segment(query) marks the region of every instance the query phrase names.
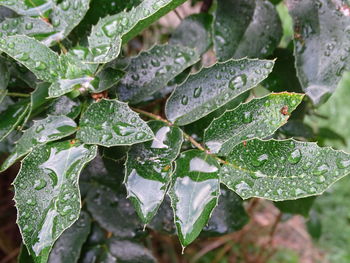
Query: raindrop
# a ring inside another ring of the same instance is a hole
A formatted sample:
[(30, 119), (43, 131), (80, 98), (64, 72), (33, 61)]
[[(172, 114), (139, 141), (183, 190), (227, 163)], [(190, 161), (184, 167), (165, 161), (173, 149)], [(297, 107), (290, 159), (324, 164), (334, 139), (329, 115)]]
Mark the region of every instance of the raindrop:
[(120, 136), (127, 136), (131, 134), (135, 133), (135, 127), (126, 123), (118, 122), (117, 124), (112, 127), (116, 134)]
[(320, 176), (324, 174), (329, 171), (329, 168), (327, 164), (323, 164), (319, 166), (313, 171), (313, 175)]
[(27, 205), (31, 205), (32, 206), (36, 205), (36, 201), (33, 199), (28, 199), (26, 202)]
[(244, 112), (243, 121), (243, 123), (247, 124), (251, 122), (252, 122), (253, 117), (252, 116), (251, 112)]
[(33, 23), (31, 22), (25, 24), (25, 29), (27, 30), (31, 30), (33, 27)]
[(254, 156), (252, 159), (252, 165), (256, 167), (262, 166), (268, 159), (269, 158), (268, 154), (263, 154), (259, 156)]
[(40, 190), (44, 188), (45, 186), (46, 188), (47, 183), (46, 181), (42, 179), (37, 179), (39, 180), (35, 180), (34, 185), (34, 189), (36, 190)]
[(342, 169), (347, 168), (350, 166), (350, 160), (344, 160), (340, 158), (338, 158), (337, 160), (336, 158), (336, 163), (338, 168)]
[(28, 53), (24, 52), (25, 53), (21, 53), (15, 56), (17, 60), (24, 61), (28, 61), (29, 59), (30, 58)]
[(160, 66), (160, 64), (159, 60), (158, 60), (154, 58), (152, 59), (151, 60), (151, 64), (155, 67), (156, 67)]
[(300, 161), (302, 156), (300, 151), (301, 150), (297, 149), (292, 152), (290, 154), (288, 158), (288, 161), (292, 164), (296, 164)]
[(318, 177), (317, 176), (316, 182), (319, 184), (321, 184), (325, 182), (326, 180), (326, 178), (322, 175)]
[(136, 135), (136, 140), (141, 140), (145, 138), (146, 134), (145, 132), (138, 132)]
[(197, 98), (201, 95), (202, 89), (202, 87), (198, 87), (196, 88), (195, 88), (193, 97), (194, 96), (196, 98)]
[(44, 130), (44, 124), (43, 126), (42, 124), (38, 126), (35, 130), (35, 132), (39, 133)]
[(134, 81), (138, 81), (140, 78), (140, 76), (139, 75), (135, 73), (136, 74), (132, 74), (131, 77)]
[(106, 36), (111, 37), (115, 36), (117, 33), (118, 22), (115, 20), (112, 21), (106, 24), (102, 27), (102, 29)]
[(46, 65), (45, 63), (41, 61), (37, 61), (35, 64), (35, 69), (40, 70), (45, 70), (47, 66)]
[(246, 85), (247, 80), (247, 76), (245, 74), (241, 74), (241, 75), (236, 76), (231, 79), (229, 83), (229, 88), (233, 90), (235, 89), (239, 89)]
[(72, 211), (72, 207), (70, 205), (66, 205), (66, 207), (65, 205), (61, 211), (59, 211), (60, 213), (60, 215), (64, 216), (68, 214)]
[(271, 62), (266, 62), (264, 65), (265, 68), (267, 69), (271, 69), (273, 67), (273, 63)]
[(52, 21), (52, 25), (55, 27), (59, 26), (60, 24), (60, 19), (58, 18), (54, 18)]
[(70, 6), (70, 2), (68, 1), (64, 1), (62, 4), (62, 9), (66, 11), (68, 10)]
[(183, 105), (187, 105), (188, 103), (188, 97), (185, 95), (184, 94), (181, 100), (181, 102)]

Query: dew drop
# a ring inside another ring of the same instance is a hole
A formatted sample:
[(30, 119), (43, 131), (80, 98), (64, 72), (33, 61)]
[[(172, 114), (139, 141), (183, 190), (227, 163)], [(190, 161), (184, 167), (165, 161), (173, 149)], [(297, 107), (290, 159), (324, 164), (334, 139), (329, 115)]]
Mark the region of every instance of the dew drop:
[(292, 164), (297, 164), (301, 159), (302, 155), (299, 149), (297, 149), (292, 152), (290, 154), (288, 158), (288, 161)]
[(326, 180), (326, 178), (322, 175), (320, 176), (318, 176), (316, 180), (316, 183), (321, 184), (325, 182)]
[(27, 30), (31, 30), (33, 27), (33, 23), (31, 22), (25, 24), (25, 29)]
[(193, 96), (195, 97), (193, 98), (197, 98), (201, 95), (202, 91), (202, 87), (198, 87), (196, 88), (195, 88)]
[(68, 10), (70, 6), (70, 2), (68, 1), (64, 1), (62, 4), (62, 9), (66, 11)]
[(252, 165), (256, 167), (260, 167), (261, 166), (267, 161), (269, 157), (268, 154), (263, 154), (259, 156), (254, 156), (252, 159)]
[(112, 126), (113, 129), (117, 135), (122, 136), (127, 136), (132, 134), (135, 133), (135, 127), (126, 123), (118, 122), (116, 125)]
[(329, 168), (327, 164), (323, 164), (319, 166), (313, 171), (313, 175), (320, 176), (324, 174), (329, 171)]
[(138, 132), (136, 135), (136, 140), (141, 140), (145, 138), (146, 134), (145, 132)]
[(152, 66), (156, 67), (160, 66), (160, 64), (159, 60), (158, 60), (154, 58), (150, 60), (152, 61), (151, 62)]
[(229, 88), (233, 90), (242, 88), (242, 87), (246, 85), (247, 80), (247, 76), (245, 74), (241, 74), (241, 75), (236, 76), (231, 79), (229, 83)]
[(45, 70), (47, 66), (46, 65), (45, 63), (41, 61), (37, 61), (35, 64), (35, 69), (38, 70)]
[(28, 61), (30, 57), (28, 53), (24, 52), (25, 53), (21, 53), (15, 56), (17, 60), (24, 61)]
[(270, 62), (266, 62), (264, 65), (264, 68), (269, 69), (271, 69), (273, 67), (273, 63), (269, 61)]
[(39, 125), (37, 128), (36, 126), (35, 132), (39, 133), (44, 130), (44, 125), (40, 124), (42, 125)]
[(184, 95), (181, 100), (181, 102), (183, 105), (187, 105), (188, 103), (188, 97), (185, 95)]
[(33, 199), (28, 199), (26, 202), (27, 205), (31, 205), (32, 206), (36, 205), (36, 201)]
[(336, 159), (336, 164), (339, 169), (341, 169), (348, 168), (350, 165), (350, 160), (344, 160), (340, 158)]
[(34, 189), (36, 190), (40, 190), (44, 188), (45, 186), (46, 188), (47, 183), (46, 181), (42, 179), (37, 179), (39, 180), (35, 180), (34, 185)]
[(244, 112), (243, 121), (243, 123), (247, 124), (251, 122), (252, 122), (253, 117), (252, 116), (251, 112)]

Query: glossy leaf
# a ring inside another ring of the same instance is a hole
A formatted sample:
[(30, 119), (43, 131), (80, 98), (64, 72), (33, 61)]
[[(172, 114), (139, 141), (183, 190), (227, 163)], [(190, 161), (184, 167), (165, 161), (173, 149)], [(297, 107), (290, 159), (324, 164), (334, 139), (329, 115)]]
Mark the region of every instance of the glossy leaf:
[(349, 33), (350, 21), (349, 12), (349, 8), (344, 2), (344, 6), (340, 6), (340, 1), (336, 2), (324, 0), (317, 1), (315, 0), (300, 0), (296, 1), (288, 1), (288, 5), (289, 11), (293, 19), (294, 29), (294, 52), (296, 60), (296, 65), (297, 73), (303, 89), (315, 104), (319, 104), (329, 97), (335, 90), (342, 76), (343, 71), (349, 68)]
[(310, 196), (312, 197), (308, 197), (295, 200), (289, 200), (277, 202), (274, 202), (274, 204), (280, 211), (284, 213), (295, 214), (299, 214), (305, 217), (308, 217), (309, 215), (310, 210), (315, 200), (315, 196)]
[(93, 159), (96, 155), (97, 147), (78, 144), (71, 141), (52, 143), (37, 147), (23, 160), (20, 171), (14, 182), (15, 190), (15, 199), (18, 212), (18, 218), (17, 222), (20, 228), (23, 240), (35, 262), (46, 262), (52, 246), (57, 238), (78, 219), (81, 205), (78, 184), (79, 175), (84, 165)]
[(242, 104), (233, 110), (227, 111), (222, 115), (213, 121), (207, 129), (206, 129), (204, 137), (205, 143), (211, 152), (226, 155), (230, 153), (234, 147), (234, 146), (243, 141), (253, 138), (261, 138), (263, 139), (273, 134), (278, 128), (286, 123), (291, 113), (299, 104), (305, 95), (293, 93), (273, 93), (264, 97), (252, 100), (247, 103)]
[(1, 23), (2, 31), (7, 35), (19, 34), (20, 35), (29, 35), (35, 37), (45, 45), (50, 46), (65, 38), (83, 18), (89, 8), (90, 0), (66, 0), (58, 2), (49, 0), (50, 1), (41, 1), (37, 2), (21, 0), (1, 0), (0, 5), (6, 6), (22, 16), (7, 19)]
[(182, 20), (181, 24), (178, 26), (172, 34), (168, 44), (175, 45), (179, 45), (191, 48), (196, 49), (199, 54), (203, 54), (209, 49), (212, 44), (212, 37), (211, 33), (212, 29), (212, 23), (213, 19), (212, 15), (205, 13), (198, 14), (194, 14), (189, 16)]
[(78, 261), (82, 247), (88, 236), (90, 232), (91, 222), (90, 216), (86, 212), (82, 211), (78, 220), (69, 228), (63, 232), (63, 233), (55, 243), (50, 254), (48, 263), (74, 263), (78, 262)]
[[(134, 238), (141, 232), (143, 227), (130, 201), (125, 198), (125, 194), (117, 194), (116, 191), (108, 187), (100, 185), (94, 185), (96, 186), (91, 186), (86, 199), (88, 210), (96, 221), (104, 228), (111, 232), (116, 236), (120, 238)], [(118, 175), (122, 177), (122, 174)]]
[(66, 96), (62, 96), (53, 102), (48, 109), (48, 113), (51, 115), (64, 115), (72, 119), (75, 119), (79, 115), (81, 111), (82, 105), (80, 101), (76, 99), (70, 99), (70, 98)]
[(117, 69), (110, 68), (106, 68), (97, 75), (97, 80), (98, 78), (99, 83), (97, 88), (90, 89), (90, 92), (97, 93), (102, 92), (111, 88), (115, 85), (121, 81), (125, 74), (125, 72)]
[(24, 36), (19, 35), (17, 36), (11, 36), (3, 38), (0, 38), (0, 51), (4, 52), (22, 64), (35, 74), (37, 78), (45, 81), (52, 82), (56, 80), (61, 71), (58, 55), (50, 49), (39, 42), (35, 39)]
[[(4, 60), (0, 59), (0, 95), (2, 91), (4, 94), (4, 89), (6, 89), (8, 85), (8, 83), (10, 79), (10, 73), (6, 64)], [(1, 100), (0, 98), (0, 102), (1, 104)], [(1, 98), (1, 94), (0, 96)]]
[(165, 87), (167, 83), (190, 66), (199, 60), (199, 56), (193, 49), (185, 47), (168, 45), (159, 45), (150, 49), (150, 50), (141, 52), (137, 57), (132, 58), (129, 65), (125, 70), (127, 73), (118, 86), (118, 94), (120, 99), (124, 101), (129, 101), (132, 103), (137, 103), (150, 97), (151, 95)]
[(152, 141), (134, 145), (130, 148), (125, 166), (125, 183), (128, 195), (143, 223), (148, 224), (155, 214), (164, 198), (170, 179), (172, 171), (172, 163), (179, 153), (183, 138), (181, 129), (174, 127), (170, 127), (160, 121), (151, 121), (148, 124), (156, 136)]
[(0, 113), (0, 141), (1, 141), (12, 131), (20, 124), (28, 113), (30, 108), (30, 103), (29, 105), (27, 101), (20, 101), (16, 103), (9, 106), (8, 106), (6, 110)]
[(272, 140), (264, 141), (257, 139), (246, 142), (246, 145), (238, 144), (228, 156), (228, 164), (222, 167), (220, 173), (220, 178), (222, 183), (245, 199), (252, 197), (259, 197), (275, 201), (279, 201), (295, 199), (322, 194), (329, 186), (350, 172), (350, 155), (340, 151), (336, 151), (330, 148), (320, 148), (315, 143), (299, 142), (292, 140), (278, 141)]
[(195, 240), (207, 223), (213, 210), (217, 204), (220, 192), (219, 185), (219, 179), (218, 174), (220, 167), (217, 161), (212, 157), (198, 150), (190, 150), (181, 154), (176, 163), (175, 171), (172, 177), (172, 181), (169, 194), (175, 217), (175, 223), (177, 230), (178, 236), (183, 247), (188, 245)]
[(33, 148), (51, 141), (54, 141), (68, 136), (75, 133), (77, 127), (74, 121), (68, 117), (62, 116), (49, 116), (45, 119), (34, 122), (33, 126), (26, 130), (16, 144), (16, 146), (8, 158), (4, 162), (0, 168), (0, 172), (5, 170), (26, 154), (30, 152)]
[(217, 56), (220, 61), (224, 61), (231, 58), (236, 58), (249, 57), (253, 58), (260, 57), (265, 57), (271, 54), (275, 48), (279, 43), (282, 33), (281, 23), (275, 8), (268, 0), (219, 0), (218, 3), (214, 25), (214, 45)]
[(186, 0), (149, 0), (141, 2), (138, 6), (128, 12), (122, 12), (112, 16), (108, 16), (102, 19), (93, 27), (89, 39), (89, 46), (94, 57), (93, 63), (105, 63), (114, 59), (119, 55), (121, 44), (129, 41), (145, 28), (170, 11), (174, 9)]
[(143, 120), (138, 115), (129, 108), (127, 104), (116, 100), (108, 100), (104, 99), (89, 106), (89, 107), (82, 116), (80, 120), (80, 128), (77, 134), (77, 137), (86, 143), (91, 144), (96, 144), (108, 147), (120, 145), (129, 145), (147, 141), (153, 139), (153, 134), (151, 130)]
[(206, 115), (227, 103), (244, 92), (251, 89), (264, 79), (272, 70), (275, 61), (265, 60), (240, 59), (242, 60), (230, 60), (223, 63), (218, 63), (208, 68), (204, 68), (196, 74), (189, 76), (185, 82), (177, 87), (167, 101), (165, 112), (167, 117), (170, 121), (180, 125), (185, 125), (195, 121)]
[(231, 233), (239, 230), (249, 221), (249, 217), (244, 208), (242, 199), (236, 194), (225, 187), (221, 187), (220, 195), (218, 205), (214, 210), (207, 225), (206, 225), (201, 234), (201, 236), (218, 236)]

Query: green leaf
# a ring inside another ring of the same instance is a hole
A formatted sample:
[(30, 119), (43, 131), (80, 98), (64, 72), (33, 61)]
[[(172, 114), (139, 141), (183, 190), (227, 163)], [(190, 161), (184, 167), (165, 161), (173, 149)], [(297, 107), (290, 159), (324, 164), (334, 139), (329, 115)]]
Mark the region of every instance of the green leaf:
[(28, 113), (30, 108), (30, 105), (27, 100), (23, 100), (16, 103), (9, 106), (8, 106), (6, 110), (0, 113), (0, 141), (1, 141), (12, 131), (20, 124)]
[[(7, 19), (1, 23), (2, 31), (8, 35), (18, 34), (29, 35), (35, 37), (45, 45), (50, 46), (65, 38), (79, 23), (83, 18), (89, 8), (90, 0), (72, 0), (56, 1), (58, 2), (49, 0), (41, 1), (35, 3), (31, 1), (21, 0), (1, 0), (0, 5), (4, 5), (13, 10), (17, 13), (24, 16), (20, 17)], [(49, 21), (45, 21), (41, 18), (47, 18)]]
[(350, 158), (349, 154), (329, 148), (320, 148), (315, 143), (299, 142), (292, 140), (286, 140), (282, 141), (253, 139), (244, 145), (240, 144), (235, 147), (228, 157), (227, 161), (228, 163), (221, 168), (220, 177), (222, 183), (245, 199), (252, 197), (259, 197), (275, 201), (279, 201), (295, 199), (322, 194), (329, 186), (350, 172)]
[[(113, 190), (108, 187), (96, 184), (91, 186), (86, 199), (87, 208), (95, 220), (104, 228), (108, 231), (113, 233), (116, 236), (120, 238), (133, 238), (139, 234), (142, 230), (142, 225), (130, 201), (126, 199), (124, 194), (117, 194), (115, 190)], [(122, 177), (122, 174), (118, 175)]]
[(195, 121), (205, 116), (211, 112), (222, 106), (244, 92), (251, 89), (264, 79), (272, 70), (275, 61), (267, 60), (245, 59), (239, 60), (230, 60), (223, 63), (218, 63), (208, 68), (204, 68), (196, 74), (189, 76), (185, 82), (177, 87), (169, 98), (166, 105), (165, 112), (168, 119), (178, 125), (185, 125)]
[(78, 220), (69, 228), (63, 232), (63, 233), (55, 243), (50, 254), (48, 263), (75, 263), (79, 260), (82, 247), (86, 240), (90, 232), (91, 221), (90, 217), (87, 212), (82, 211)]
[(148, 224), (157, 211), (165, 195), (169, 183), (172, 170), (172, 163), (179, 154), (183, 139), (183, 135), (181, 129), (174, 127), (170, 127), (160, 121), (152, 121), (148, 123), (155, 135), (154, 141), (134, 145), (130, 148), (125, 166), (125, 184), (128, 192), (128, 196), (132, 202), (139, 216), (144, 224)]
[(313, 204), (316, 197), (312, 196), (295, 200), (289, 200), (277, 202), (274, 202), (274, 204), (281, 212), (291, 214), (299, 214), (305, 217), (308, 217), (309, 215), (310, 210)]
[(127, 104), (116, 100), (109, 100), (103, 99), (98, 102), (91, 104), (84, 114), (82, 116), (80, 122), (80, 128), (77, 134), (77, 138), (89, 144), (96, 144), (108, 147), (120, 145), (129, 145), (146, 141), (153, 139), (153, 135), (152, 131), (142, 119), (138, 115), (129, 108)]
[(0, 51), (4, 52), (22, 64), (35, 74), (38, 78), (45, 81), (52, 82), (56, 80), (61, 71), (59, 60), (59, 56), (54, 52), (50, 49), (36, 40), (25, 36), (17, 35), (19, 36), (11, 36), (3, 38), (0, 38)]
[(209, 49), (212, 44), (212, 35), (211, 35), (213, 16), (207, 13), (201, 13), (199, 14), (194, 14), (189, 16), (182, 20), (181, 24), (178, 26), (172, 34), (169, 40), (169, 44), (174, 45), (179, 45), (191, 48), (196, 49), (199, 54), (203, 54)]
[(98, 79), (99, 83), (97, 88), (90, 89), (90, 92), (97, 93), (102, 92), (111, 88), (118, 83), (119, 83), (126, 73), (125, 72), (118, 69), (108, 68), (107, 68), (103, 70), (95, 77)]
[(66, 96), (62, 96), (58, 98), (49, 106), (48, 110), (48, 114), (57, 116), (58, 115), (64, 115), (72, 119), (74, 119), (78, 117), (81, 111), (82, 107), (82, 106), (81, 102), (77, 99), (72, 99)]
[(5, 170), (26, 154), (30, 152), (33, 148), (51, 141), (55, 141), (68, 136), (76, 132), (76, 126), (75, 122), (71, 119), (67, 117), (63, 116), (48, 116), (47, 118), (34, 122), (33, 126), (26, 130), (16, 144), (15, 148), (10, 155), (4, 162), (0, 168), (0, 172)]
[(303, 89), (315, 104), (319, 104), (329, 97), (335, 90), (343, 74), (344, 70), (349, 69), (349, 39), (348, 34), (350, 23), (349, 13), (347, 5), (342, 6), (338, 6), (335, 2), (323, 0), (318, 1), (314, 0), (298, 0), (288, 2), (289, 11), (293, 19), (294, 29), (294, 52), (296, 60), (296, 65), (297, 73)]
[(172, 177), (172, 181), (169, 194), (174, 212), (177, 231), (180, 241), (183, 247), (188, 245), (195, 240), (207, 223), (213, 210), (217, 204), (220, 191), (219, 186), (219, 179), (218, 174), (220, 166), (214, 158), (198, 150), (191, 150), (183, 152), (177, 160), (175, 171)]
[[(3, 90), (7, 88), (10, 78), (10, 73), (7, 66), (5, 61), (1, 59), (0, 60), (0, 92), (4, 92)], [(1, 104), (1, 100), (0, 98), (0, 102)]]
[(52, 246), (57, 238), (78, 219), (81, 205), (78, 184), (79, 174), (85, 164), (92, 160), (95, 156), (97, 151), (97, 147), (78, 144), (74, 144), (74, 142), (65, 141), (65, 142), (52, 143), (37, 147), (23, 160), (20, 171), (14, 182), (15, 190), (15, 199), (18, 212), (18, 217), (17, 222), (22, 233), (23, 240), (35, 262), (46, 262)]
[(203, 230), (201, 236), (218, 236), (231, 233), (240, 230), (249, 220), (248, 215), (244, 209), (242, 199), (236, 194), (225, 187), (221, 187), (221, 191), (218, 203), (218, 205), (214, 210), (207, 225)]
[(254, 137), (263, 139), (273, 134), (278, 128), (286, 123), (291, 113), (300, 103), (304, 96), (303, 94), (289, 93), (273, 93), (264, 97), (252, 100), (247, 103), (242, 104), (233, 110), (227, 111), (222, 115), (213, 121), (205, 131), (204, 139), (205, 143), (211, 152), (226, 156), (225, 155), (229, 154), (236, 145), (242, 141), (250, 139)]
[(102, 19), (93, 27), (89, 39), (89, 46), (94, 57), (93, 63), (106, 63), (116, 58), (119, 54), (122, 43), (126, 43), (134, 37), (140, 32), (158, 19), (184, 2), (186, 0), (150, 0), (142, 2), (133, 9), (128, 12), (122, 12), (112, 16), (108, 16)]
[(219, 60), (224, 61), (231, 58), (236, 58), (249, 57), (253, 58), (260, 57), (265, 57), (271, 54), (275, 48), (279, 43), (282, 33), (281, 23), (275, 8), (268, 0), (219, 0), (218, 3), (214, 25), (214, 44), (216, 53)]
[(124, 101), (129, 101), (134, 104), (146, 99), (156, 92), (165, 87), (167, 83), (190, 66), (199, 60), (199, 55), (192, 49), (186, 47), (167, 45), (157, 45), (149, 50), (141, 52), (137, 57), (132, 58), (129, 65), (125, 70), (127, 73), (118, 86), (118, 94), (120, 99)]

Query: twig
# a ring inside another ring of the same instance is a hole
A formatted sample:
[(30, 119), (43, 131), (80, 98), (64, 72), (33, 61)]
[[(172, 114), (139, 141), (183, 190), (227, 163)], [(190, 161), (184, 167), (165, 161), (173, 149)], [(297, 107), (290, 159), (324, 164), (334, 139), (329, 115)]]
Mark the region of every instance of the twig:
[(30, 97), (30, 95), (28, 94), (13, 92), (9, 92), (8, 91), (7, 96), (18, 97)]
[(174, 10), (173, 10), (176, 15), (181, 22), (183, 19), (179, 13), (175, 8)]
[(19, 254), (20, 250), (19, 246), (18, 248), (17, 248), (11, 252), (5, 257), (0, 261), (0, 263), (7, 263), (9, 262), (15, 257)]

